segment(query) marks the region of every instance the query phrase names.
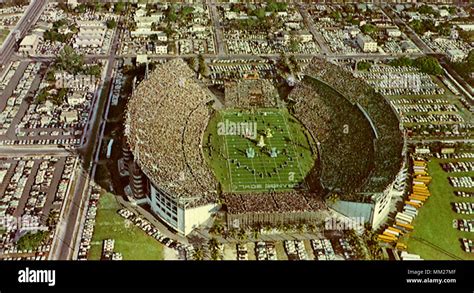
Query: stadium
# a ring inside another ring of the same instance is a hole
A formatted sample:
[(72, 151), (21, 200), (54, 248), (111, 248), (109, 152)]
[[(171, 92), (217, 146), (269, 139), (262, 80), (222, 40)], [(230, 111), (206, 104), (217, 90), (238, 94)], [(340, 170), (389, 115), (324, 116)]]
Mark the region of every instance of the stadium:
[(248, 227), (257, 224), (279, 224), (323, 221), (322, 211), (331, 210), (347, 217), (362, 217), (374, 227), (378, 226), (388, 214), (390, 200), (396, 190), (396, 180), (403, 170), (403, 138), (396, 115), (383, 97), (342, 67), (315, 57), (305, 70), (304, 77), (292, 90), (287, 98), (281, 99), (269, 80), (245, 80), (226, 83), (224, 99), (219, 99), (196, 77), (196, 73), (181, 59), (174, 59), (160, 65), (136, 88), (127, 106), (125, 129), (126, 143), (123, 148), (126, 165), (130, 175), (130, 189), (137, 203), (147, 205), (154, 214), (177, 232), (186, 235), (209, 219), (218, 211), (225, 211), (228, 226)]

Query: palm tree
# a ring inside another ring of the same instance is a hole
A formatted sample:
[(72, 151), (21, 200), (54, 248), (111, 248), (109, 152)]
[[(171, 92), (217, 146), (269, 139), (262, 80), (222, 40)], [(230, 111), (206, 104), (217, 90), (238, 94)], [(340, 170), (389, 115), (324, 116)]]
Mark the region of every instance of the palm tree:
[(305, 225), (301, 223), (298, 223), (296, 226), (296, 228), (297, 232), (302, 233), (304, 232)]
[(204, 260), (204, 251), (202, 247), (199, 247), (195, 249), (193, 254), (193, 258), (196, 260)]
[(228, 231), (228, 236), (231, 238), (235, 238), (236, 236), (237, 231), (236, 230), (235, 228), (230, 228)]
[(239, 231), (237, 236), (239, 240), (245, 240), (247, 237), (245, 229), (241, 228)]
[(211, 251), (219, 248), (219, 243), (216, 238), (211, 238), (208, 242), (209, 249), (211, 250)]
[(211, 259), (214, 260), (222, 260), (223, 258), (223, 256), (219, 249), (215, 249), (217, 250), (212, 250), (211, 253)]
[(220, 251), (219, 243), (216, 238), (212, 238), (208, 241), (208, 245), (210, 252), (212, 261), (213, 260), (223, 259)]
[(198, 73), (202, 76), (204, 77), (208, 77), (210, 73), (209, 70), (209, 68), (202, 54), (199, 54), (198, 57)]
[(193, 71), (197, 71), (196, 70), (197, 61), (195, 57), (190, 57), (186, 60), (188, 63), (188, 64)]
[(51, 211), (48, 215), (48, 217), (46, 221), (48, 226), (51, 227), (55, 226), (56, 225), (58, 221), (59, 213), (58, 211)]

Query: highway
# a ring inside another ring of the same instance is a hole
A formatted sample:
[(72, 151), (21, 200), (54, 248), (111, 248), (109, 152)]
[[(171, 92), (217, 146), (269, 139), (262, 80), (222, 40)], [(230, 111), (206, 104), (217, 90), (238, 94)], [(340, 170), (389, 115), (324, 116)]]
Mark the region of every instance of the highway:
[(226, 53), (225, 48), (225, 44), (222, 27), (221, 24), (219, 15), (214, 1), (212, 0), (207, 0), (207, 4), (209, 8), (209, 12), (212, 22), (214, 26), (214, 30), (215, 40), (218, 48), (217, 49), (218, 56), (222, 56)]
[[(317, 57), (337, 60), (341, 59), (364, 60), (385, 60), (398, 58), (402, 56), (414, 58), (424, 56), (424, 53), (412, 53), (408, 54), (404, 53), (396, 54), (394, 53), (390, 54), (370, 53), (348, 54), (300, 54), (293, 54), (296, 58), (303, 59), (307, 59)], [(253, 54), (237, 54), (229, 55), (207, 54), (202, 54), (206, 59), (215, 60), (244, 60), (267, 59), (276, 60), (280, 58), (280, 54), (261, 54), (257, 55)], [(168, 54), (148, 54), (148, 58), (153, 59), (169, 59), (182, 58), (195, 57), (195, 54), (176, 55)], [(46, 57), (34, 57), (24, 58), (20, 60), (25, 60), (39, 62), (51, 62), (56, 58), (52, 56), (50, 57), (44, 56)], [(101, 59), (102, 60), (109, 59), (109, 55), (86, 55), (84, 60), (89, 60), (93, 59), (97, 60)], [(137, 54), (123, 54), (121, 55), (116, 55), (116, 58), (135, 58)], [(439, 55), (433, 53), (432, 55)]]
[(66, 155), (70, 155), (74, 152), (66, 149), (58, 145), (26, 145), (28, 146), (22, 145), (0, 145), (0, 156), (5, 157), (19, 157), (23, 156), (46, 155), (55, 155), (59, 156), (63, 155), (68, 156)]
[(300, 3), (299, 6), (299, 11), (307, 28), (308, 28), (313, 36), (322, 52), (326, 55), (331, 53), (330, 49), (327, 46), (322, 35), (321, 34), (314, 26), (314, 24), (309, 14), (306, 6), (304, 3)]
[(382, 12), (394, 22), (399, 28), (405, 27), (407, 33), (410, 38), (417, 46), (420, 49), (426, 54), (430, 54), (435, 53), (423, 40), (421, 40), (414, 30), (403, 20), (401, 19), (391, 6), (386, 5), (382, 8)]
[[(64, 204), (64, 213), (56, 237), (56, 242), (51, 253), (50, 259), (69, 260), (74, 257), (74, 253), (81, 236), (80, 229), (84, 214), (86, 210), (85, 208), (90, 192), (90, 182), (93, 178), (95, 173), (95, 166), (92, 161), (96, 153), (100, 151), (99, 142), (104, 132), (97, 129), (104, 124), (105, 117), (104, 113), (99, 113), (100, 108), (99, 103), (107, 103), (105, 107), (109, 107), (107, 101), (101, 101), (105, 96), (108, 97), (111, 87), (111, 79), (116, 58), (115, 53), (117, 49), (120, 34), (117, 28), (107, 61), (107, 65), (101, 88), (102, 90), (98, 90), (94, 111), (91, 116), (90, 125), (85, 135), (88, 138), (82, 146), (77, 151), (82, 154), (82, 161), (78, 169), (74, 188), (70, 197), (69, 201)], [(105, 89), (108, 95), (101, 95)], [(103, 88), (104, 84), (107, 88)], [(109, 113), (106, 109), (105, 113)]]

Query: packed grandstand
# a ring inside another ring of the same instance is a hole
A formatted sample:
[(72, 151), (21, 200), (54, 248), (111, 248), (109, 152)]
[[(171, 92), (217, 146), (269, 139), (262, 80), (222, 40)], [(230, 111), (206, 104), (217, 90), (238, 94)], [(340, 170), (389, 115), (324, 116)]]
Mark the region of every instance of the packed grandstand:
[(195, 80), (195, 74), (182, 59), (175, 59), (157, 67), (150, 75), (148, 79), (140, 83), (130, 99), (128, 105), (126, 121), (126, 134), (129, 146), (135, 159), (143, 171), (155, 186), (176, 197), (189, 197), (196, 198), (196, 194), (203, 199), (197, 202), (212, 200), (215, 196), (217, 184), (211, 172), (204, 162), (200, 146), (202, 137), (210, 116), (207, 103), (213, 100), (212, 94)]
[[(308, 81), (314, 85), (313, 89), (317, 89), (322, 102), (325, 106), (321, 108), (315, 107), (313, 114), (314, 119), (322, 119), (321, 116), (340, 111), (340, 107), (346, 108), (343, 114), (352, 116), (345, 128), (344, 122), (338, 121), (335, 113), (330, 121), (338, 126), (332, 126), (333, 131), (321, 141), (323, 166), (322, 182), (325, 187), (342, 191), (346, 195), (359, 193), (376, 193), (381, 192), (394, 180), (402, 165), (403, 136), (400, 130), (397, 116), (383, 96), (375, 91), (362, 79), (354, 77), (352, 73), (335, 64), (326, 61), (320, 58), (314, 58), (306, 70), (307, 79), (300, 84), (303, 88)], [(328, 98), (320, 94), (324, 92), (341, 96), (328, 102)], [(323, 126), (328, 120), (322, 120), (315, 123)], [(360, 120), (361, 112), (366, 118), (365, 123)], [(323, 85), (328, 84), (333, 90)], [(351, 105), (346, 104), (348, 100)], [(348, 133), (343, 132), (348, 129)]]
[(279, 99), (278, 92), (269, 80), (244, 80), (246, 81), (227, 82), (225, 85), (225, 104), (226, 108), (243, 108), (248, 109), (253, 107), (266, 108), (277, 107), (279, 104)]

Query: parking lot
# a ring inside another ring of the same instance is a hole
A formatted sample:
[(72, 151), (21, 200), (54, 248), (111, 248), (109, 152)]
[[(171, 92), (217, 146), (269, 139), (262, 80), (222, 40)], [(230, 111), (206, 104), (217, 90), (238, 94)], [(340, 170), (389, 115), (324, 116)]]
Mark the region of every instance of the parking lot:
[[(310, 239), (275, 241), (264, 241), (235, 244), (228, 243), (223, 245), (224, 260), (256, 260), (260, 261), (271, 260), (318, 260), (322, 261), (327, 260), (344, 260), (357, 259), (358, 257), (354, 246), (350, 240), (343, 236), (332, 236), (328, 238), (322, 237)], [(224, 253), (230, 249), (231, 253)]]
[[(0, 109), (4, 109), (0, 113), (0, 145), (55, 145), (74, 146), (80, 144), (86, 126), (90, 117), (100, 83), (100, 79), (89, 80), (80, 76), (76, 77), (60, 72), (56, 73), (61, 78), (63, 83), (67, 83), (64, 88), (57, 88), (51, 85), (51, 81), (47, 77), (48, 66), (40, 62), (13, 62), (6, 72), (0, 86), (4, 89), (2, 93), (3, 100), (0, 104)], [(61, 100), (54, 98), (62, 94), (64, 95)], [(49, 95), (50, 98), (44, 99), (44, 95)]]
[[(0, 192), (1, 196), (0, 203), (0, 217), (8, 221), (4, 231), (1, 235), (0, 250), (0, 257), (7, 258), (45, 259), (49, 250), (55, 228), (69, 184), (75, 163), (75, 157), (43, 157), (0, 158)], [(36, 231), (47, 231), (48, 238), (40, 243), (38, 247), (22, 250), (17, 247), (17, 241), (22, 237)], [(23, 222), (25, 218), (31, 220), (26, 227)]]

